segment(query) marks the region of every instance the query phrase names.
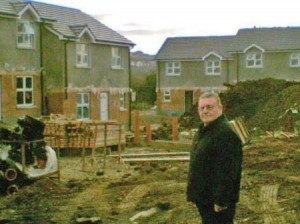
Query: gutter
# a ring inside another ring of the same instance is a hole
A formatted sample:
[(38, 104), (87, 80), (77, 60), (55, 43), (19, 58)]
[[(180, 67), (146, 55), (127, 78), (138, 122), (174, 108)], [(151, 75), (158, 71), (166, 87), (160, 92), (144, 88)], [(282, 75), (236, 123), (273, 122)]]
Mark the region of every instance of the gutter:
[(230, 77), (229, 70), (230, 72), (229, 67), (229, 60), (226, 60), (227, 67), (226, 65), (227, 69), (227, 72), (226, 70), (227, 74), (227, 83), (231, 82), (230, 81)]
[(18, 18), (18, 15), (17, 15), (13, 13), (4, 12), (0, 12), (0, 17), (13, 18)]
[(43, 23), (41, 23), (39, 24), (40, 36), (40, 69), (41, 67), (40, 81), (41, 89), (40, 87), (41, 95), (41, 115), (45, 115), (45, 111), (46, 111), (44, 103), (44, 99), (45, 95), (44, 90), (44, 69), (43, 52), (43, 34), (42, 29)]
[[(156, 79), (156, 83), (157, 87), (156, 85), (157, 90), (156, 101), (156, 105), (158, 110), (161, 110), (161, 97), (160, 93), (161, 95), (160, 90), (160, 69), (159, 69), (161, 61), (160, 64), (157, 60), (156, 64), (156, 68), (157, 72), (156, 71), (157, 76)], [(159, 98), (159, 103), (158, 101)]]
[(131, 78), (131, 55), (130, 48), (128, 48), (128, 71), (129, 75), (128, 73), (129, 78), (128, 82), (129, 88), (129, 107), (128, 109), (129, 113), (128, 126), (128, 130), (131, 131), (131, 127), (132, 121), (131, 117), (132, 107), (131, 108), (132, 95), (131, 84), (132, 86), (131, 80), (132, 76)]
[(237, 51), (236, 53), (237, 57), (236, 61), (237, 60), (236, 70), (236, 74), (237, 82), (239, 82), (239, 75), (240, 77), (239, 72), (239, 55)]
[(68, 39), (64, 41), (64, 98), (65, 100), (68, 99), (68, 95), (67, 91), (68, 87), (68, 69), (67, 65), (68, 67), (67, 58), (67, 44), (69, 43), (69, 39)]

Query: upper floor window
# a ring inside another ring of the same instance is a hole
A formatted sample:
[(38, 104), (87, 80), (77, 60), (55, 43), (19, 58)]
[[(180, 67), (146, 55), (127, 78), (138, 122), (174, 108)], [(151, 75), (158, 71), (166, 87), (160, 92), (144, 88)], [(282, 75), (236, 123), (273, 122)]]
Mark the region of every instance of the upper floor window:
[(258, 68), (263, 66), (263, 62), (262, 53), (248, 53), (246, 56), (246, 67), (251, 68)]
[(82, 119), (88, 119), (89, 117), (89, 110), (90, 106), (89, 99), (89, 94), (87, 93), (78, 93), (77, 96), (77, 118)]
[(121, 48), (115, 47), (113, 47), (112, 50), (112, 68), (115, 69), (121, 69), (122, 67), (121, 52)]
[(170, 90), (165, 90), (163, 93), (163, 101), (166, 102), (171, 102), (171, 94)]
[(29, 76), (20, 76), (16, 78), (16, 82), (17, 100), (17, 105), (20, 106), (29, 106), (33, 105), (33, 77)]
[(17, 24), (17, 46), (23, 48), (33, 48), (34, 46), (35, 33), (34, 29), (34, 25), (32, 22), (26, 21), (19, 21)]
[(206, 71), (206, 75), (220, 75), (221, 73), (221, 65), (220, 60), (208, 60), (207, 62), (206, 60), (205, 67)]
[(293, 67), (300, 67), (300, 53), (292, 53), (290, 56), (290, 66)]
[(82, 67), (88, 67), (89, 65), (89, 45), (87, 44), (82, 43), (78, 43), (77, 45), (76, 43), (76, 62), (77, 66)]
[(120, 93), (119, 97), (120, 95), (120, 110), (125, 110), (126, 108), (126, 94), (124, 93)]
[(180, 75), (181, 71), (181, 63), (179, 62), (167, 62), (166, 65), (166, 75)]

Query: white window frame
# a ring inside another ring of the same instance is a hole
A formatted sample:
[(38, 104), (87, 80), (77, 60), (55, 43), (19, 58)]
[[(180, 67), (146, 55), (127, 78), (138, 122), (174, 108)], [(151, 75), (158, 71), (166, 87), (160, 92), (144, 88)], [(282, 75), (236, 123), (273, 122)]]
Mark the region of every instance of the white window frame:
[(207, 60), (205, 63), (205, 74), (208, 75), (220, 75), (221, 73), (221, 61), (219, 60)]
[(300, 67), (300, 53), (292, 53), (290, 56), (290, 67)]
[(120, 47), (112, 47), (112, 57), (111, 61), (112, 59), (111, 63), (112, 69), (122, 69), (122, 61), (121, 52), (122, 52)]
[(34, 23), (29, 21), (18, 21), (17, 24), (17, 46), (20, 48), (27, 48), (31, 49), (34, 48), (35, 34)]
[(247, 53), (246, 56), (246, 67), (249, 68), (259, 68), (263, 67), (263, 53), (261, 52), (257, 52), (255, 53)]
[[(17, 107), (24, 107), (33, 106), (34, 98), (34, 89), (33, 87), (34, 81), (32, 76), (17, 76), (16, 79), (16, 84), (17, 100), (16, 98), (17, 103)], [(17, 102), (19, 101), (19, 94), (23, 95), (20, 97), (23, 99), (20, 99), (23, 102)], [(19, 82), (18, 80), (22, 80), (21, 86), (20, 87), (18, 86)], [(31, 98), (29, 102), (25, 102), (28, 100), (27, 96), (31, 96)], [(27, 80), (30, 80), (30, 84), (28, 87), (27, 84)]]
[(181, 63), (177, 61), (169, 61), (171, 62), (166, 62), (166, 75), (169, 76), (180, 76), (181, 74)]
[[(80, 119), (89, 119), (90, 117), (90, 98), (89, 93), (85, 92), (80, 92), (82, 93), (77, 93), (77, 108), (76, 106), (77, 112), (77, 118)], [(87, 109), (87, 113), (85, 117), (84, 113), (84, 110)], [(87, 101), (85, 100), (86, 98), (87, 100)], [(80, 112), (79, 110), (80, 108)]]
[(119, 98), (120, 102), (120, 110), (122, 111), (126, 110), (126, 94), (125, 93), (121, 93), (119, 94), (120, 100)]
[(171, 102), (171, 91), (169, 90), (164, 90), (163, 93), (163, 101), (166, 102)]
[(76, 46), (76, 65), (79, 67), (89, 67), (89, 44), (85, 43), (77, 43)]

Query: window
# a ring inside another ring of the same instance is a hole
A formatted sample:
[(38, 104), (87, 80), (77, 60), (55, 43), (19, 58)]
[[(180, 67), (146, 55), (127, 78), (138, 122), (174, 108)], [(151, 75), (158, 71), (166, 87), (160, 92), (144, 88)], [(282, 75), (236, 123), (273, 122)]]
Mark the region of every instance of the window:
[(33, 78), (30, 76), (24, 76), (20, 77), (17, 77), (16, 80), (17, 99), (17, 105), (20, 106), (32, 106), (33, 104)]
[(88, 44), (78, 43), (76, 46), (76, 62), (77, 66), (82, 67), (88, 67), (89, 65), (89, 49)]
[(181, 66), (180, 62), (167, 62), (166, 65), (166, 74), (171, 76), (171, 75), (175, 76), (173, 75), (180, 75), (181, 71)]
[(87, 93), (78, 93), (77, 96), (77, 118), (82, 119), (88, 119), (89, 117), (89, 94)]
[(292, 53), (290, 56), (290, 66), (293, 67), (300, 67), (300, 53)]
[(17, 43), (18, 47), (27, 48), (33, 48), (34, 46), (34, 35), (35, 37), (34, 27), (33, 23), (28, 21), (21, 21), (17, 23)]
[(262, 67), (263, 63), (262, 57), (262, 53), (250, 53), (246, 55), (246, 66), (250, 68), (255, 68)]
[(121, 49), (116, 47), (113, 47), (112, 50), (112, 68), (115, 69), (121, 69), (122, 65), (121, 67)]
[(166, 90), (162, 93), (164, 94), (163, 97), (164, 102), (171, 102), (171, 94), (170, 90)]
[(209, 60), (207, 61), (206, 62), (206, 75), (220, 75), (221, 71), (221, 65), (220, 60)]
[(125, 110), (126, 108), (126, 97), (125, 93), (120, 93), (120, 110)]

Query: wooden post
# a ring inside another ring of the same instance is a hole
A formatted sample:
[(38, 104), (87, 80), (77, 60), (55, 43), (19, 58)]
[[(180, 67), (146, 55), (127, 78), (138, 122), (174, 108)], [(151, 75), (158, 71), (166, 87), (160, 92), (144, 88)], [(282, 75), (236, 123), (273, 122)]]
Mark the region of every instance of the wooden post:
[(151, 125), (148, 123), (146, 126), (146, 142), (149, 146), (150, 144), (152, 139), (151, 138)]
[(117, 125), (119, 126), (119, 132), (118, 145), (118, 149), (119, 159), (119, 163), (121, 163), (121, 143), (122, 129), (122, 125), (121, 124)]
[(90, 150), (92, 150), (91, 155), (92, 153), (92, 166), (93, 168), (96, 159), (95, 155), (96, 145), (97, 136), (98, 126), (95, 122), (93, 122), (90, 127), (92, 127), (88, 130), (90, 131), (89, 140), (89, 145), (90, 145), (92, 149)]
[(58, 173), (58, 180), (60, 180), (60, 146), (58, 146), (57, 149), (57, 159)]
[(21, 153), (22, 167), (22, 172), (25, 173), (26, 158), (25, 155), (25, 144), (27, 143), (22, 142), (21, 145)]
[(60, 170), (60, 156), (61, 140), (62, 140), (59, 130), (60, 132), (60, 125), (56, 123), (54, 125), (55, 132), (54, 130), (54, 138), (55, 138), (54, 140), (55, 144), (57, 147), (57, 160), (58, 164), (57, 162), (58, 168), (58, 180), (60, 180), (60, 175), (61, 177)]
[(104, 155), (103, 168), (107, 167), (106, 166), (106, 162), (107, 148), (107, 125), (105, 122), (104, 127)]
[(85, 168), (85, 161), (86, 163), (85, 158), (85, 147), (83, 147), (82, 150), (82, 169), (84, 172)]
[(134, 143), (137, 144), (139, 143), (139, 132), (140, 126), (139, 128), (140, 124), (139, 117), (139, 112), (137, 109), (134, 113)]
[(176, 117), (172, 117), (172, 135), (173, 141), (177, 141), (178, 139), (178, 118)]

